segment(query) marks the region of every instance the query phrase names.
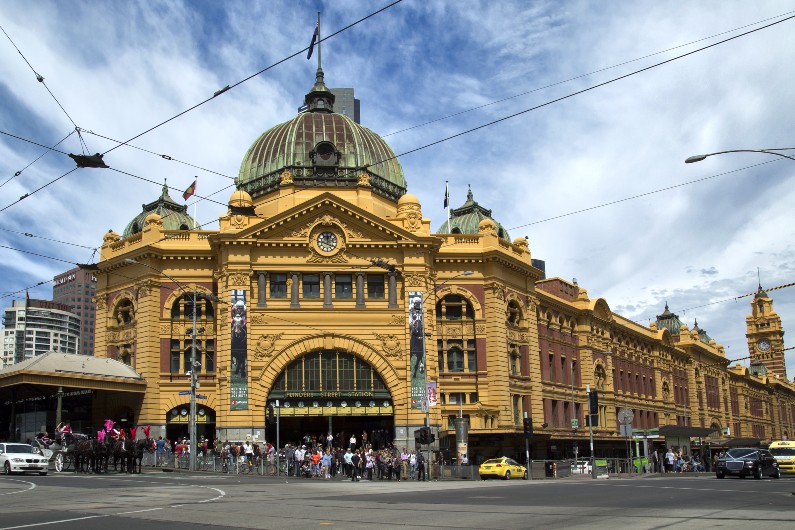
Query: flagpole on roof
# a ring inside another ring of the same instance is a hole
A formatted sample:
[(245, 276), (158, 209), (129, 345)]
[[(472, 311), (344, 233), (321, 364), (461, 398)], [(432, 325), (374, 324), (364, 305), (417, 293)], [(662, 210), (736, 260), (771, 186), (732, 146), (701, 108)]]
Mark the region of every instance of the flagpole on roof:
[(445, 190), (445, 202), (447, 213), (448, 229), (448, 233), (452, 233), (450, 210), (449, 190), (448, 185), (449, 181), (446, 181)]
[[(193, 217), (194, 229), (198, 229), (199, 227), (197, 221), (198, 217), (197, 216), (197, 206), (199, 201), (195, 199), (194, 204), (194, 213)], [(194, 190), (195, 190), (197, 186), (198, 176), (195, 176), (194, 186)]]
[(318, 63), (318, 70), (321, 70), (321, 43), (320, 20), (320, 12), (317, 13), (318, 42), (317, 41), (318, 51), (317, 57)]

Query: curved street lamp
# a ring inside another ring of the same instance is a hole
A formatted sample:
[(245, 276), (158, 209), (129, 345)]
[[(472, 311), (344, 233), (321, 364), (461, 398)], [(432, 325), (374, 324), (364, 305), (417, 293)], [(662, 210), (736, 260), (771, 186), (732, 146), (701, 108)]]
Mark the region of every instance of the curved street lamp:
[(795, 148), (770, 148), (768, 149), (743, 149), (729, 150), (699, 155), (695, 155), (688, 157), (685, 161), (685, 163), (693, 163), (702, 161), (708, 157), (711, 156), (729, 153), (751, 152), (754, 153), (764, 153), (782, 157), (795, 161), (795, 157), (784, 154), (778, 151), (795, 150)]
[(129, 258), (122, 261), (126, 265), (141, 265), (161, 274), (172, 281), (187, 295), (192, 295), (192, 328), (185, 334), (191, 336), (192, 341), (190, 365), (190, 403), (189, 426), (189, 442), (191, 446), (189, 450), (189, 469), (196, 472), (197, 435), (196, 430), (196, 418), (197, 414), (196, 393), (198, 382), (197, 370), (201, 365), (196, 358), (196, 337), (204, 332), (204, 328), (197, 329), (197, 313), (196, 309), (198, 300), (208, 300), (218, 302), (218, 298), (211, 295), (199, 294), (195, 285), (192, 293), (180, 282), (163, 271), (146, 263)]

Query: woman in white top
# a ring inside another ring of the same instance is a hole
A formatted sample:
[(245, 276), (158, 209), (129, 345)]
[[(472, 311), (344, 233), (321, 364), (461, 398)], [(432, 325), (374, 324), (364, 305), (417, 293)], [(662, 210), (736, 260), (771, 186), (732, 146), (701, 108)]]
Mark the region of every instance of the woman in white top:
[(349, 441), (349, 447), (353, 452), (356, 448), (356, 446), (357, 440), (354, 434), (352, 434)]

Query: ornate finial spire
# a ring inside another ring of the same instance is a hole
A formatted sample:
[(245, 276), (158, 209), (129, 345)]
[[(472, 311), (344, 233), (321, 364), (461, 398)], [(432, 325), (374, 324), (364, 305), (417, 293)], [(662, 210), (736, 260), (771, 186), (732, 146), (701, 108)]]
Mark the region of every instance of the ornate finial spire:
[(320, 22), (320, 12), (318, 12), (318, 19), (316, 28), (317, 42), (317, 56), (318, 64), (316, 72), (316, 79), (314, 85), (308, 94), (306, 94), (304, 102), (309, 112), (324, 112), (329, 113), (333, 112), (333, 105), (335, 98), (334, 94), (327, 88), (324, 82), (324, 75), (321, 64), (321, 45)]
[(467, 201), (471, 202), (475, 199), (473, 199), (473, 195), (470, 184), (468, 184)]

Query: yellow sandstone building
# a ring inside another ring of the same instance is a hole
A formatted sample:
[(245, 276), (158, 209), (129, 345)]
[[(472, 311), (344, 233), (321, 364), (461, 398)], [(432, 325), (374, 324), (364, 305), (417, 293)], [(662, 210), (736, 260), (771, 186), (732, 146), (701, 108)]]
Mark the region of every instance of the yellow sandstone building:
[[(470, 194), (435, 234), (416, 196), (412, 196), (394, 153), (380, 136), (333, 110), (334, 99), (319, 67), (315, 84), (305, 98), (308, 110), (262, 134), (247, 151), (218, 231), (196, 230), (185, 208), (172, 200), (166, 187), (121, 233), (105, 233), (97, 276), (96, 355), (128, 363), (147, 383), (141, 400), (108, 412), (137, 424), (152, 424), (154, 434), (173, 438), (188, 435), (190, 371), (198, 372), (198, 435), (238, 441), (247, 437), (276, 441), (276, 426), (268, 418), (268, 405), (278, 405), (280, 443), (331, 432), (342, 440), (365, 433), (371, 443), (414, 447), (415, 432), (428, 418), (439, 448), (455, 451), (455, 417), (467, 418), (470, 458), (524, 453), (523, 419), (526, 413), (534, 422), (533, 457), (570, 455), (575, 440), (585, 454), (588, 438), (586, 385), (599, 392), (596, 455), (603, 456), (624, 447), (617, 416), (622, 409), (632, 409), (635, 430), (668, 426), (713, 428), (707, 439), (755, 438), (763, 441), (791, 436), (795, 423), (795, 388), (785, 375), (782, 325), (761, 287), (746, 323), (751, 369), (730, 365), (723, 348), (696, 326), (690, 329), (667, 309), (647, 328), (613, 313), (605, 299), (591, 297), (576, 284), (546, 276), (524, 238), (513, 239)], [(197, 366), (190, 362), (195, 339)]]

